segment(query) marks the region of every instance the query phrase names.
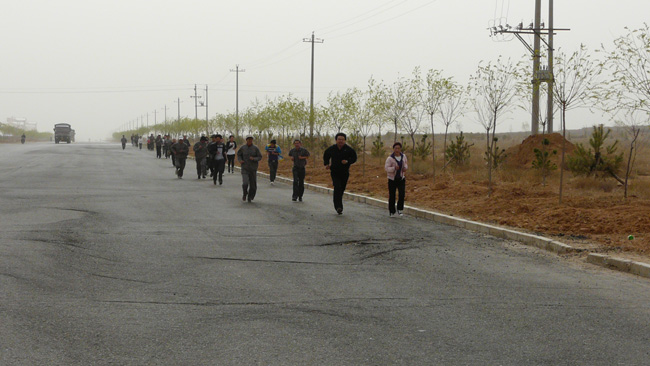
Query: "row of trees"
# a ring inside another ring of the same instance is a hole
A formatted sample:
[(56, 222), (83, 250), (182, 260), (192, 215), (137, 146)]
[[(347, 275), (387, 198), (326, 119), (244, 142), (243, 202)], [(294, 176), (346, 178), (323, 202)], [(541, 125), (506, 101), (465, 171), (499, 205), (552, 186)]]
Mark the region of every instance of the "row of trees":
[[(480, 63), (475, 73), (470, 76), (468, 85), (464, 85), (434, 69), (423, 72), (418, 66), (409, 77), (400, 77), (390, 84), (370, 78), (365, 88), (356, 88), (330, 93), (325, 103), (315, 107), (313, 140), (307, 141), (313, 148), (327, 143), (331, 134), (342, 131), (359, 140), (360, 150), (367, 152), (368, 137), (391, 131), (396, 141), (400, 134), (408, 136), (411, 148), (416, 148), (416, 135), (426, 133), (432, 140), (430, 150), (434, 180), (436, 161), (434, 138), (437, 124), (443, 128), (443, 152), (448, 152), (447, 137), (450, 128), (462, 116), (471, 116), (485, 131), (485, 155), (490, 191), (492, 187), (492, 171), (497, 166), (502, 153), (497, 146), (496, 130), (504, 115), (517, 107), (530, 111), (530, 90), (529, 59), (517, 62), (501, 58), (493, 61)], [(601, 46), (595, 59), (584, 45), (572, 53), (557, 52), (555, 58), (553, 98), (556, 110), (561, 114), (562, 131), (565, 136), (567, 111), (580, 107), (590, 107), (600, 109), (618, 123), (629, 127), (633, 138), (627, 169), (628, 177), (641, 127), (647, 123), (650, 112), (650, 77), (647, 72), (650, 68), (650, 29), (645, 25), (616, 39), (611, 47)], [(171, 123), (155, 125), (148, 130), (124, 131), (115, 134), (130, 133), (147, 134), (151, 131), (159, 131), (176, 135), (185, 134), (197, 135), (215, 131), (233, 135), (238, 131), (264, 138), (275, 137), (286, 142), (295, 137), (309, 137), (309, 102), (291, 95), (256, 102), (236, 117), (233, 113), (219, 114), (209, 121), (185, 119)], [(560, 175), (560, 201), (562, 196), (563, 173)], [(453, 155), (445, 154), (445, 166)], [(541, 116), (542, 126), (546, 130), (546, 119)], [(362, 157), (365, 172), (365, 152)], [(565, 158), (562, 148), (562, 166)]]

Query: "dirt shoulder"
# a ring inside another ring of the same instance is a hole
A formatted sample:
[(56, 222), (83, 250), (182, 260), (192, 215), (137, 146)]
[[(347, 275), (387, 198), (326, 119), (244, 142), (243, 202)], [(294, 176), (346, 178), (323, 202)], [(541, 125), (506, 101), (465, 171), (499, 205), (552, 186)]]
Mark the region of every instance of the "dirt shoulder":
[[(488, 197), (488, 182), (484, 179), (467, 179), (473, 175), (481, 175), (477, 172), (451, 173), (436, 174), (435, 181), (430, 174), (408, 173), (406, 188), (406, 205), (423, 208), (458, 217), (515, 229), (544, 236), (594, 252), (603, 253), (650, 262), (650, 200), (634, 197), (624, 201), (619, 191), (605, 192), (574, 187), (577, 183), (569, 179), (561, 206), (558, 199), (557, 185), (552, 179), (545, 187), (539, 182), (535, 183), (538, 177), (524, 174), (517, 179), (496, 175), (492, 196)], [(360, 162), (352, 166), (347, 191), (387, 200), (387, 176), (376, 159), (370, 163), (368, 158), (364, 174)], [(306, 182), (331, 187), (330, 173), (323, 168), (319, 160), (316, 167), (312, 160), (307, 167)], [(279, 163), (279, 175), (291, 178), (291, 161), (284, 160)], [(266, 161), (261, 161), (260, 171), (268, 172)], [(634, 235), (634, 240), (628, 240), (628, 235)]]

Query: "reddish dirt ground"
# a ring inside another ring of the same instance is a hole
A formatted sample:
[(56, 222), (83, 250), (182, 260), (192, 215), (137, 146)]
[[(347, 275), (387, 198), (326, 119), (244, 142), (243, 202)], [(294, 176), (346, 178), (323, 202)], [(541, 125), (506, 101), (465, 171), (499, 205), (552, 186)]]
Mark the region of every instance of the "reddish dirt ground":
[[(544, 187), (541, 178), (529, 167), (534, 155), (532, 151), (534, 146), (541, 146), (538, 141), (531, 138), (509, 149), (508, 163), (494, 173), (493, 193), (488, 197), (487, 169), (483, 167), (442, 171), (439, 167), (434, 180), (431, 173), (419, 174), (413, 171), (430, 171), (431, 161), (411, 162), (411, 172), (407, 173), (406, 204), (464, 218), (521, 230), (542, 235), (596, 252), (615, 254), (650, 260), (650, 199), (632, 194), (625, 202), (621, 186), (591, 178), (576, 178), (565, 170), (563, 202), (559, 205), (559, 170), (554, 171)], [(384, 160), (367, 156), (364, 176), (361, 160), (351, 167), (351, 175), (347, 190), (387, 200), (387, 179), (383, 167)], [(312, 158), (308, 164), (306, 182), (332, 187), (329, 172), (324, 169), (318, 153), (315, 166)], [(279, 175), (291, 178), (291, 160), (285, 159), (279, 163)], [(562, 137), (556, 134), (551, 136), (549, 149), (560, 149)], [(268, 167), (264, 159), (260, 164), (260, 170), (267, 172)], [(649, 184), (650, 180), (639, 177), (637, 184)], [(573, 151), (573, 146), (568, 142), (567, 151)], [(628, 240), (628, 235), (634, 235), (634, 240)], [(558, 167), (560, 157), (555, 157)]]

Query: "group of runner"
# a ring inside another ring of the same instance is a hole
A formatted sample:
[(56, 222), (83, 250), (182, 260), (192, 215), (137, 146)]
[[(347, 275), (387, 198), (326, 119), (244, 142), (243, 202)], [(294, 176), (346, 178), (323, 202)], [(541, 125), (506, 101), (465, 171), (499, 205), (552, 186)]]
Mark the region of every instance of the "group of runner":
[[(229, 140), (225, 142), (221, 134), (213, 134), (209, 143), (207, 137), (203, 136), (192, 146), (185, 135), (177, 140), (168, 135), (156, 138), (157, 155), (160, 159), (159, 145), (163, 150), (165, 158), (171, 158), (177, 178), (182, 179), (190, 147), (194, 151), (197, 175), (197, 179), (207, 179), (208, 170), (214, 184), (223, 185), (223, 175), (226, 168), (228, 173), (234, 173), (234, 160), (239, 161), (242, 178), (242, 200), (250, 202), (254, 200), (257, 189), (257, 173), (259, 161), (263, 159), (262, 151), (254, 144), (254, 136), (246, 136), (245, 144), (238, 149), (234, 136), (229, 136)], [(336, 143), (325, 150), (323, 157), (324, 166), (330, 173), (334, 190), (333, 195), (334, 209), (340, 216), (343, 212), (343, 197), (349, 177), (349, 167), (357, 161), (356, 151), (346, 143), (347, 137), (343, 132), (335, 135)], [(406, 156), (401, 153), (401, 144), (397, 141), (393, 146), (393, 153), (386, 159), (385, 168), (388, 177), (389, 199), (389, 216), (402, 215), (404, 203), (405, 181), (404, 173), (408, 168)], [(303, 201), (304, 188), (307, 160), (310, 156), (309, 151), (302, 146), (302, 141), (296, 138), (293, 142), (294, 147), (289, 151), (288, 156), (292, 163), (293, 184), (292, 201)], [(283, 159), (281, 149), (275, 140), (271, 140), (265, 147), (270, 176), (270, 183), (274, 185), (279, 160)], [(396, 192), (400, 192), (396, 210), (395, 204)]]

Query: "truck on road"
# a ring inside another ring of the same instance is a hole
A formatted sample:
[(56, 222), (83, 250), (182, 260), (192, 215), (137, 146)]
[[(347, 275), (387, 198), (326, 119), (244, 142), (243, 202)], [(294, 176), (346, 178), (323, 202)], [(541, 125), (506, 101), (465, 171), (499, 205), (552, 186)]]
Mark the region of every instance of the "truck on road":
[(58, 123), (60, 124), (55, 124), (54, 129), (54, 135), (55, 143), (59, 143), (60, 141), (64, 141), (68, 143), (74, 142), (75, 131), (71, 128), (70, 124), (64, 123)]

